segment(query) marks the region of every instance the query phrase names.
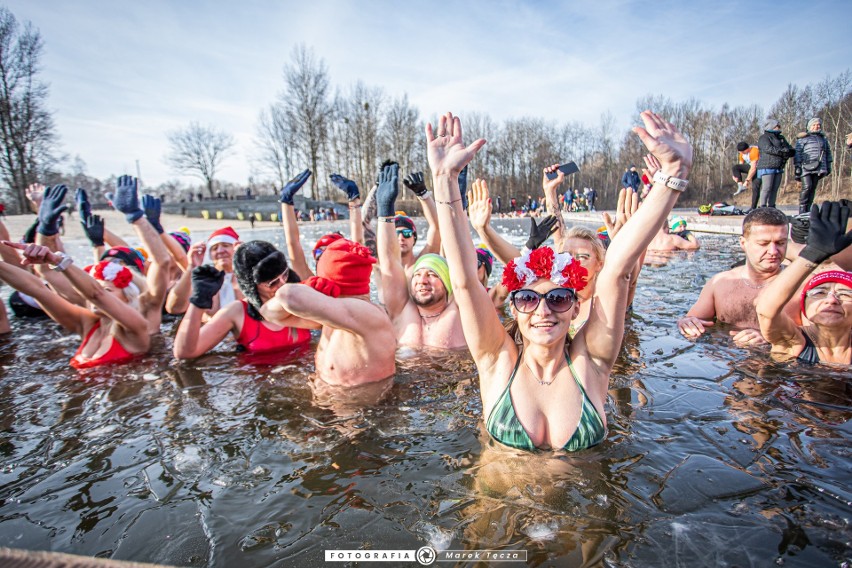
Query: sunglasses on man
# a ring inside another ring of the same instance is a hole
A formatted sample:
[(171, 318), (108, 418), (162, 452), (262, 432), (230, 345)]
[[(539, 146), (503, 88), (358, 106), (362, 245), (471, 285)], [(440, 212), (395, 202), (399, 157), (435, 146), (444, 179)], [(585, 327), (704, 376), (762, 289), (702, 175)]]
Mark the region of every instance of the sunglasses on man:
[(404, 238), (411, 238), (414, 234), (413, 230), (409, 229), (397, 229), (396, 231), (397, 235), (401, 234)]

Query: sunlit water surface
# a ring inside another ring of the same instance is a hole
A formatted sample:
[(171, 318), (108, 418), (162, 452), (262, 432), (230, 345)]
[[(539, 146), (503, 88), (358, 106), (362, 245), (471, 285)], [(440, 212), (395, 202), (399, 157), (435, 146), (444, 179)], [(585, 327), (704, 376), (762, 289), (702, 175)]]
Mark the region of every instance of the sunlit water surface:
[[(706, 279), (741, 258), (732, 237), (706, 237), (700, 253), (674, 257), (667, 265), (643, 270), (622, 353), (613, 373), (608, 407), (609, 435), (602, 445), (574, 454), (513, 452), (497, 445), (484, 433), (475, 370), (466, 354), (399, 352), (396, 382), (344, 397), (315, 387), (312, 351), (262, 361), (234, 353), (231, 341), (195, 362), (179, 364), (170, 355), (176, 324), (168, 323), (150, 355), (131, 365), (79, 374), (66, 364), (80, 341), (50, 325), (14, 320), (14, 334), (0, 343), (0, 545), (187, 566), (320, 566), (326, 549), (414, 549), (427, 544), (439, 549), (524, 549), (532, 565), (579, 566), (833, 566), (850, 563), (850, 370), (774, 364), (763, 350), (734, 349), (723, 327), (694, 343), (679, 336), (674, 321), (690, 307)], [(516, 243), (523, 243), (528, 224), (509, 220), (494, 223)], [(305, 225), (305, 244), (310, 246), (330, 224)], [(278, 233), (260, 229), (252, 235), (284, 246)]]

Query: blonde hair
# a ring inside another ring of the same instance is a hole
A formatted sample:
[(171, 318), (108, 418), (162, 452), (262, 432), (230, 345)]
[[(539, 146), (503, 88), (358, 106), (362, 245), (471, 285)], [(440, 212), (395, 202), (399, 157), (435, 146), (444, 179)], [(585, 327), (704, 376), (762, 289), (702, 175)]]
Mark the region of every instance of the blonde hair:
[(585, 240), (589, 242), (599, 262), (603, 262), (606, 250), (604, 244), (598, 237), (596, 232), (588, 228), (581, 226), (571, 226), (564, 234), (564, 239), (575, 238)]

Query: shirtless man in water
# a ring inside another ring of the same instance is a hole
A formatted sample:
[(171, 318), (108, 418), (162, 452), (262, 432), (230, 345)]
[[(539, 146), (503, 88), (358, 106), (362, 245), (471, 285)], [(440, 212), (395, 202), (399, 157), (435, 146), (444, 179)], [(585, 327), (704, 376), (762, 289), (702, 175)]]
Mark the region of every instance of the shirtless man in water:
[(315, 357), (317, 376), (330, 385), (353, 386), (380, 381), (395, 374), (395, 355), (396, 339), (390, 319), (382, 308), (370, 302), (369, 289), (371, 270), (376, 260), (365, 246), (340, 237), (327, 246), (317, 263), (316, 275), (300, 284), (286, 284), (280, 287), (273, 298), (263, 305), (261, 313), (265, 319), (280, 324), (290, 314), (322, 324), (322, 331)]
[(401, 259), (393, 212), (398, 189), (398, 165), (392, 164), (384, 167), (380, 175), (377, 193), (378, 217), (377, 242), (384, 303), (392, 322), (399, 344), (414, 348), (425, 347), (452, 349), (466, 347), (457, 304), (453, 301), (448, 266), (444, 258), (435, 254), (421, 255), (412, 266), (410, 280), (406, 275)]
[[(748, 214), (743, 221), (743, 233), (739, 240), (746, 257), (745, 264), (715, 275), (705, 284), (698, 299), (686, 315), (678, 320), (678, 329), (687, 338), (699, 338), (709, 326), (714, 325), (714, 320), (730, 324), (741, 330), (730, 332), (736, 345), (758, 345), (767, 343), (760, 333), (754, 302), (759, 293), (781, 272), (788, 239), (788, 222), (786, 216), (776, 208), (759, 208)], [(788, 303), (784, 311), (794, 319), (798, 319), (798, 299)]]

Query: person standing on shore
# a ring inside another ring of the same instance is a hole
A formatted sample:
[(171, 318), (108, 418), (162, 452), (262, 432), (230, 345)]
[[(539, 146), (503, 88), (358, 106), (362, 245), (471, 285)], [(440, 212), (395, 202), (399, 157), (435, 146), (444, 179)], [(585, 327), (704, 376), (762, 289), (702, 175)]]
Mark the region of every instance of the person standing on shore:
[(787, 160), (795, 155), (795, 151), (782, 134), (779, 121), (771, 117), (766, 120), (764, 133), (760, 137), (758, 142), (759, 156), (757, 164), (757, 175), (761, 180), (761, 187), (758, 205), (762, 207), (775, 207), (777, 193), (783, 177)]
[(801, 181), (801, 190), (799, 200), (799, 214), (809, 213), (812, 204), (816, 195), (816, 190), (819, 180), (829, 175), (831, 171), (833, 160), (829, 143), (826, 139), (821, 127), (821, 118), (815, 117), (808, 120), (806, 133), (800, 133), (796, 143), (794, 160), (795, 168), (795, 174), (797, 181)]

